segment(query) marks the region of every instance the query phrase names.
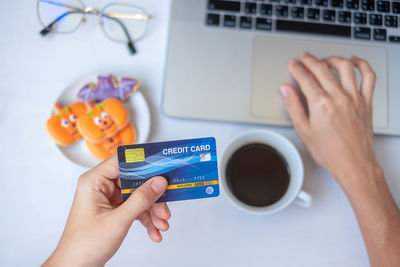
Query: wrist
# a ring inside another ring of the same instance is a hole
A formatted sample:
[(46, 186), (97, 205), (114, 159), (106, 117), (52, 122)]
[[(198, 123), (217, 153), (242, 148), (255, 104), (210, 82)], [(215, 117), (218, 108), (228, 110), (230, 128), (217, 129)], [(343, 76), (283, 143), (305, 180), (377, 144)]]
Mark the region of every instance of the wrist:
[(381, 166), (377, 163), (374, 163), (367, 166), (360, 168), (355, 168), (348, 172), (334, 176), (337, 181), (344, 191), (348, 196), (355, 192), (358, 192), (373, 189), (378, 189), (382, 187), (382, 186), (386, 187), (384, 176), (384, 172)]
[(59, 267), (60, 266), (76, 266), (78, 267), (83, 266), (87, 267), (88, 266), (104, 266), (106, 262), (102, 263), (93, 261), (91, 256), (80, 252), (75, 249), (68, 249), (60, 245), (46, 261), (42, 266), (46, 267), (55, 266)]

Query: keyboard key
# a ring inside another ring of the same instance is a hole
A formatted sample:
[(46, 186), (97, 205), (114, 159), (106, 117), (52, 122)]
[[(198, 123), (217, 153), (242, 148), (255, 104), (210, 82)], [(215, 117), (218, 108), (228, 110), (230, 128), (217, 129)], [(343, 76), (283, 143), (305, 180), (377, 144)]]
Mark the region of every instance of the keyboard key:
[(294, 18), (303, 18), (304, 16), (304, 8), (302, 7), (292, 7), (291, 10), (291, 16)]
[(346, 7), (349, 9), (359, 9), (359, 0), (346, 0)]
[(385, 15), (385, 26), (390, 27), (398, 27), (398, 18), (397, 16)]
[(400, 43), (400, 36), (389, 36), (389, 41), (391, 42), (395, 42)]
[(371, 36), (370, 28), (364, 27), (354, 27), (354, 37), (357, 39), (361, 39), (370, 40)]
[(251, 17), (241, 16), (240, 19), (240, 28), (247, 29), (251, 29), (252, 25), (252, 19)]
[(281, 1), (279, 0), (269, 0), (269, 2), (278, 3)]
[(336, 14), (335, 10), (323, 10), (323, 20), (325, 21), (329, 21), (334, 22), (336, 19)]
[(380, 14), (370, 14), (369, 17), (371, 26), (372, 25), (377, 25), (381, 26), (382, 24), (382, 20), (383, 16)]
[(361, 4), (362, 10), (370, 11), (374, 11), (375, 7), (375, 0), (362, 0)]
[(392, 12), (396, 14), (400, 14), (400, 2), (392, 2)]
[(379, 41), (386, 41), (386, 30), (384, 29), (374, 29), (373, 32), (374, 40)]
[(220, 15), (218, 14), (208, 14), (207, 17), (207, 25), (217, 26), (219, 25), (219, 21)]
[(367, 22), (367, 14), (365, 13), (356, 12), (352, 15), (354, 15), (354, 18), (353, 19), (354, 23), (359, 24), (366, 24)]
[(311, 6), (312, 4), (312, 0), (300, 0), (301, 5), (307, 5)]
[(257, 8), (257, 4), (255, 3), (246, 2), (244, 6), (244, 12), (247, 14), (256, 14)]
[(232, 1), (214, 0), (209, 0), (208, 5), (208, 9), (213, 10), (231, 11), (236, 12), (240, 12), (240, 7), (241, 3), (236, 1)]
[(331, 0), (331, 7), (335, 7), (342, 8), (343, 6), (343, 0)]
[(383, 12), (390, 12), (390, 2), (388, 1), (378, 1), (377, 3), (377, 7), (378, 11)]
[(293, 3), (291, 4), (296, 4), (297, 0), (284, 0), (284, 3), (288, 4)]
[(260, 10), (260, 14), (263, 15), (271, 16), (272, 14), (272, 5), (270, 4), (261, 4)]
[(307, 15), (308, 19), (313, 20), (319, 20), (320, 16), (320, 10), (315, 8), (308, 8), (307, 13)]
[(268, 18), (257, 18), (256, 21), (256, 29), (258, 30), (271, 31), (272, 27), (272, 19)]
[(236, 16), (232, 15), (225, 15), (224, 18), (224, 26), (227, 27), (236, 27)]
[(347, 26), (330, 24), (325, 24), (315, 23), (296, 21), (289, 21), (277, 19), (276, 22), (276, 31), (293, 32), (297, 32), (315, 34), (328, 35), (332, 36), (345, 37), (351, 37), (351, 27)]
[(326, 6), (324, 7), (328, 6), (328, 0), (315, 0), (315, 4), (318, 6)]
[(287, 17), (288, 15), (288, 6), (287, 6), (280, 5), (276, 6), (275, 12), (276, 16), (281, 17)]
[(345, 11), (339, 11), (338, 18), (339, 22), (351, 23), (351, 12)]

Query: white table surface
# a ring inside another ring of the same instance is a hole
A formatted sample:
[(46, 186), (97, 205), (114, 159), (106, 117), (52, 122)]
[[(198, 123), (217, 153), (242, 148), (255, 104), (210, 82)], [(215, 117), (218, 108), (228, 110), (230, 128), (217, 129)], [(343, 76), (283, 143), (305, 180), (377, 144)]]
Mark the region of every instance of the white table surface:
[[(164, 234), (164, 241), (159, 244), (151, 243), (141, 225), (135, 223), (119, 251), (109, 262), (109, 266), (368, 266), (367, 256), (358, 226), (347, 199), (331, 176), (313, 161), (292, 129), (277, 128), (264, 126), (176, 119), (165, 116), (161, 111), (162, 85), (166, 50), (169, 9), (169, 1), (164, 0), (130, 1), (143, 5), (154, 17), (148, 34), (137, 46), (139, 53), (133, 57), (129, 56), (125, 46), (111, 42), (104, 37), (94, 17), (83, 27), (71, 35), (42, 37), (37, 33), (40, 29), (36, 16), (34, 0), (1, 1), (0, 32), (0, 216), (0, 266), (37, 266), (47, 258), (55, 247), (62, 232), (74, 194), (78, 176), (86, 170), (65, 159), (47, 136), (44, 127), (54, 101), (63, 88), (75, 80), (93, 73), (104, 74), (114, 73), (130, 75), (142, 81), (141, 89), (150, 104), (152, 112), (152, 128), (150, 141), (211, 136), (217, 137), (219, 155), (223, 152), (225, 146), (237, 135), (249, 129), (271, 129), (288, 137), (299, 148), (305, 164), (306, 174), (304, 189), (313, 196), (312, 206), (308, 209), (293, 205), (276, 214), (268, 216), (247, 215), (233, 207), (222, 194), (219, 198), (171, 203), (172, 216), (169, 233)], [(385, 170), (388, 183), (397, 203), (400, 204), (400, 168), (398, 156), (400, 151), (400, 138), (379, 136), (375, 138), (378, 158)], [(91, 1), (86, 2), (102, 8), (108, 1)]]

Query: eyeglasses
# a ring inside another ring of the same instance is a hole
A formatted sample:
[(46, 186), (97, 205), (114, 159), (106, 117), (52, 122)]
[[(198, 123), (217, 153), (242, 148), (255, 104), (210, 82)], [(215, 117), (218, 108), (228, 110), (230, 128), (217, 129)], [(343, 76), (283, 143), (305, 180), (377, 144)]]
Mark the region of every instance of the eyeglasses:
[(86, 22), (87, 15), (94, 15), (98, 17), (102, 29), (107, 38), (113, 41), (127, 44), (130, 53), (135, 55), (136, 51), (134, 43), (141, 39), (145, 33), (151, 16), (146, 13), (142, 8), (132, 5), (112, 3), (100, 10), (93, 7), (87, 6), (80, 0), (67, 0), (61, 1), (41, 0), (37, 0), (37, 13), (38, 19), (44, 28), (39, 32), (43, 37), (50, 33), (60, 33), (67, 34), (76, 31), (82, 23)]

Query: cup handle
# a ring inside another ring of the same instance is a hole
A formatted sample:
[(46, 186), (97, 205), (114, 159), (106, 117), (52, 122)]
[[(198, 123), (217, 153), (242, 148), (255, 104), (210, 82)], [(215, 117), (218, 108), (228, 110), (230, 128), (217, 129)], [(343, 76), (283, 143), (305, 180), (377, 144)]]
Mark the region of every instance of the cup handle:
[(310, 194), (306, 193), (306, 192), (301, 190), (297, 196), (295, 200), (295, 203), (300, 206), (305, 207), (310, 207), (312, 200), (312, 198)]

